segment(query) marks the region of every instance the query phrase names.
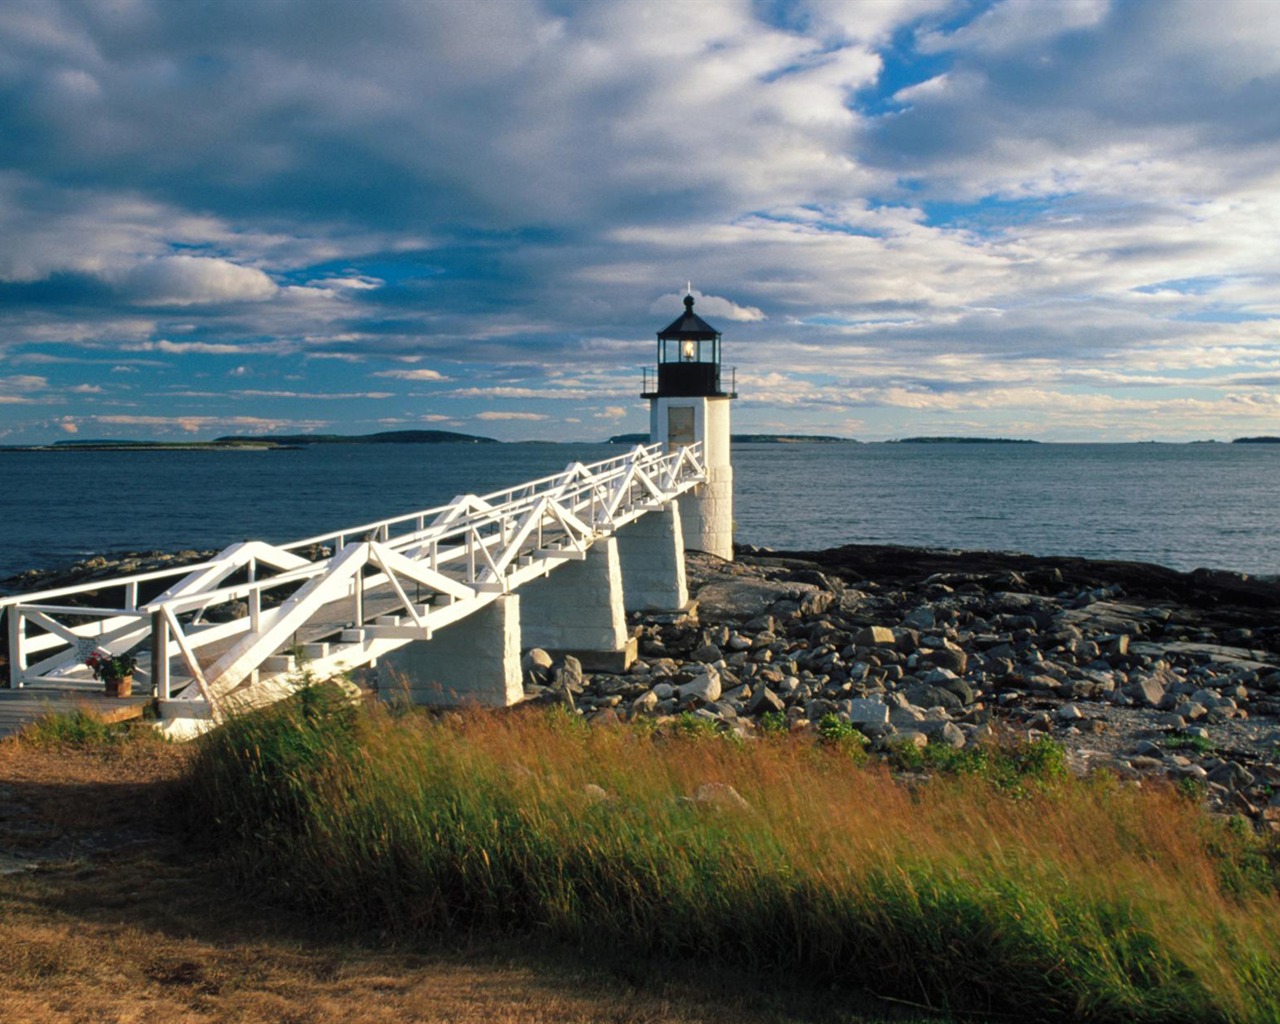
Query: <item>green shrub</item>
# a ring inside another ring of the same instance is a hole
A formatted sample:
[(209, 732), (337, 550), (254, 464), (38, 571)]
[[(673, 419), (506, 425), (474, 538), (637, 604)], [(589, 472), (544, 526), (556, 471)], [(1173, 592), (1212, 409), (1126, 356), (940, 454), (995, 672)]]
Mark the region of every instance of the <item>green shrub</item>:
[(851, 756), (860, 762), (866, 760), (866, 748), (868, 741), (852, 723), (832, 713), (827, 713), (818, 722), (816, 728), (821, 741)]
[(118, 746), (137, 733), (122, 724), (108, 724), (101, 718), (82, 709), (77, 709), (69, 712), (53, 712), (42, 717), (21, 729), (21, 737), (26, 742), (43, 747), (70, 746), (79, 748), (92, 747), (111, 747)]

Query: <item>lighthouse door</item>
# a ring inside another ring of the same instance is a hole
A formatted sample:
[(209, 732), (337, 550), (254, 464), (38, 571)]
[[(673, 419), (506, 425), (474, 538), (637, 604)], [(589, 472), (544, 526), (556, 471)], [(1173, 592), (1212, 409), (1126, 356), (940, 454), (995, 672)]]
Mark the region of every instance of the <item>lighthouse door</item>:
[(676, 447), (689, 445), (695, 443), (695, 409), (690, 406), (668, 406), (667, 436), (668, 450), (672, 452)]

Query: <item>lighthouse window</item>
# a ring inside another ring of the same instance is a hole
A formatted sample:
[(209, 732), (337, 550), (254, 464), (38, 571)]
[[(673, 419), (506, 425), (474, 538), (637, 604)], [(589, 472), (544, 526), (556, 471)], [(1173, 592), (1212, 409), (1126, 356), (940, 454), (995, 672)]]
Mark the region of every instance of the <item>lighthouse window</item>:
[(687, 340), (683, 342), (683, 357), (684, 361), (694, 361), (695, 355), (695, 342), (692, 340)]

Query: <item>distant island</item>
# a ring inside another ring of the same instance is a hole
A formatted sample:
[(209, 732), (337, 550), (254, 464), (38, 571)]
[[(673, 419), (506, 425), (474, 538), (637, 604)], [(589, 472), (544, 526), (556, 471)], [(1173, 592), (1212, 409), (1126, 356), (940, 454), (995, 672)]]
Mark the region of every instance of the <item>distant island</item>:
[(218, 445), (270, 444), (277, 445), (354, 444), (428, 444), (451, 443), (492, 444), (501, 443), (492, 438), (448, 431), (432, 430), (402, 430), (360, 435), (321, 434), (261, 435), (252, 436), (234, 435), (217, 438), (211, 444)]
[(1020, 439), (985, 437), (957, 436), (918, 436), (891, 440), (887, 443), (913, 444), (1038, 444), (1041, 442), (1029, 439)]
[(58, 451), (153, 450), (196, 451), (226, 450), (259, 451), (289, 449), (313, 445), (358, 444), (499, 444), (494, 438), (438, 430), (405, 430), (359, 435), (313, 434), (232, 435), (217, 438), (211, 441), (170, 441), (115, 439), (67, 439), (44, 445), (2, 446), (6, 451)]
[[(750, 443), (812, 443), (829, 444), (833, 443), (856, 444), (861, 443), (854, 439), (825, 435), (793, 434), (766, 434), (762, 433), (744, 434), (731, 434), (731, 442), (743, 444)], [(651, 436), (647, 433), (629, 433), (611, 436), (606, 443), (615, 444), (647, 444)]]
[(1265, 436), (1244, 437), (1233, 439), (1232, 444), (1280, 444), (1280, 436)]

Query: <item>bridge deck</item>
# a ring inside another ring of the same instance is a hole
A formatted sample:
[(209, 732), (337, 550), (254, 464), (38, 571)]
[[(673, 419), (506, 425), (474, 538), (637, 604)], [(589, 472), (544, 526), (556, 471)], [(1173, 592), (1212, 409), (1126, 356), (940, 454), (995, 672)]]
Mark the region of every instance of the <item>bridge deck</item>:
[[(0, 599), (10, 645), (10, 685), (26, 703), (96, 699), (84, 660), (91, 651), (139, 658), (135, 688), (161, 697), (160, 714), (188, 715), (186, 700), (197, 698), (208, 709), (248, 689), (283, 695), (297, 672), (293, 651), (299, 647), (320, 679), (365, 665), (409, 643), (425, 639), (569, 561), (583, 560), (595, 542), (665, 505), (706, 479), (699, 444), (667, 451), (652, 444), (590, 466), (572, 463), (564, 472), (486, 496), (460, 495), (451, 504), (279, 546), (249, 540), (231, 546), (207, 563)], [(166, 651), (165, 659), (150, 665), (151, 651)]]

